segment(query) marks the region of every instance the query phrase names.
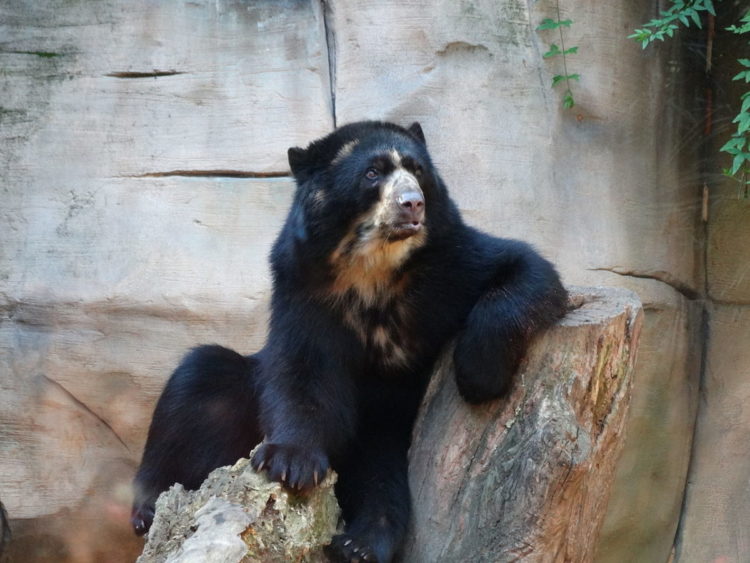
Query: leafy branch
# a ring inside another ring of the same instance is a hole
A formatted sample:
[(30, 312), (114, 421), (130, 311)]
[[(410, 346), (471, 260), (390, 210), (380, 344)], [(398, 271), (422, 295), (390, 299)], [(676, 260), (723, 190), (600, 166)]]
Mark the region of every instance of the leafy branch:
[(559, 47), (555, 42), (551, 44), (548, 51), (543, 54), (543, 58), (547, 59), (558, 56), (562, 57), (563, 70), (563, 74), (558, 74), (552, 77), (552, 88), (564, 81), (566, 88), (563, 97), (563, 106), (567, 109), (574, 107), (575, 103), (570, 84), (572, 80), (579, 81), (580, 75), (576, 73), (570, 74), (567, 67), (567, 55), (577, 54), (578, 50), (577, 46), (566, 48), (564, 41), (563, 28), (569, 28), (573, 22), (571, 19), (562, 20), (560, 13), (559, 2), (556, 2), (557, 19), (545, 18), (536, 29), (535, 31), (558, 30), (560, 41)]
[[(737, 129), (728, 142), (723, 145), (720, 150), (732, 156), (732, 165), (723, 171), (725, 175), (737, 179), (746, 189), (750, 184), (750, 91), (746, 91), (740, 98), (742, 102), (740, 110), (732, 122), (737, 124)], [(743, 80), (750, 84), (750, 59), (742, 58), (737, 60), (744, 68), (741, 72), (734, 76), (732, 80), (739, 81)], [(742, 25), (738, 26), (734, 25), (726, 29), (737, 34), (743, 34), (750, 33), (750, 10), (740, 20)]]
[[(707, 12), (712, 15), (716, 15), (712, 0), (672, 0), (672, 6), (667, 10), (661, 12), (661, 17), (651, 20), (628, 37), (640, 42), (643, 48), (656, 40), (662, 41), (667, 37), (672, 37), (680, 22), (686, 27), (693, 23), (701, 29), (701, 12)], [(750, 90), (741, 96), (741, 109), (732, 122), (737, 124), (737, 129), (729, 140), (719, 150), (732, 156), (732, 165), (722, 171), (725, 175), (736, 180), (747, 189), (750, 184)], [(739, 25), (731, 25), (727, 30), (737, 34), (750, 34), (750, 10), (740, 20)], [(750, 59), (740, 57), (737, 62), (744, 67), (732, 80), (750, 82)]]
[(700, 30), (702, 26), (700, 12), (706, 11), (715, 16), (715, 12), (712, 0), (673, 0), (672, 5), (668, 10), (660, 12), (661, 17), (653, 19), (644, 25), (642, 29), (637, 29), (628, 37), (641, 43), (644, 49), (652, 42), (656, 40), (664, 41), (666, 37), (672, 37), (679, 27), (677, 22), (681, 23), (686, 27), (690, 26), (691, 20)]

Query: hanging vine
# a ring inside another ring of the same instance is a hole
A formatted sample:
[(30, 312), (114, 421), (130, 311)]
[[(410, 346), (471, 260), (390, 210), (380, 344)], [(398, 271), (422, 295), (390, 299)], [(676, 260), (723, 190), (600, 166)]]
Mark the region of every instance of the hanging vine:
[[(651, 20), (640, 29), (636, 29), (629, 37), (641, 43), (643, 49), (656, 40), (662, 41), (673, 36), (680, 23), (687, 27), (693, 24), (701, 28), (701, 13), (705, 12), (716, 16), (713, 0), (672, 0), (670, 8), (660, 13), (660, 17)], [(740, 182), (746, 197), (750, 182), (750, 90), (741, 95), (741, 109), (733, 121), (738, 127), (729, 140), (719, 150), (726, 153), (732, 158), (731, 165), (723, 170), (723, 174)], [(727, 30), (740, 35), (750, 33), (750, 10), (741, 17), (739, 24), (730, 26)], [(732, 80), (750, 83), (750, 58), (738, 58), (737, 60), (742, 69)]]
[(552, 30), (558, 30), (560, 41), (559, 47), (555, 42), (551, 44), (548, 51), (543, 54), (543, 58), (548, 59), (554, 57), (560, 57), (562, 62), (563, 73), (554, 75), (552, 79), (552, 88), (564, 82), (566, 88), (563, 97), (563, 106), (567, 109), (574, 107), (575, 103), (571, 87), (571, 81), (579, 81), (580, 77), (578, 73), (569, 73), (567, 63), (567, 56), (577, 53), (579, 47), (575, 46), (566, 48), (565, 43), (563, 29), (569, 29), (573, 22), (571, 19), (561, 20), (559, 1), (555, 3), (557, 19), (545, 18), (536, 29), (536, 32)]

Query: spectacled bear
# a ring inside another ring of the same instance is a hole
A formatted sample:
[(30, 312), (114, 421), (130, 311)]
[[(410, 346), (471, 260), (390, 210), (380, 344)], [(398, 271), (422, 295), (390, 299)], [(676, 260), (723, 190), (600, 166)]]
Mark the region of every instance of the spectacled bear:
[(504, 395), (531, 338), (564, 314), (568, 297), (553, 266), (525, 243), (491, 236), (465, 224), (429, 156), (421, 127), (415, 123), (406, 129), (390, 123), (362, 122), (344, 126), (304, 148), (290, 148), (287, 155), (297, 186), (291, 209), (271, 252), (273, 286), (269, 335), (264, 349), (249, 358), (219, 346), (201, 346), (190, 352), (170, 378), (155, 409), (141, 466), (136, 477), (132, 523), (139, 534), (150, 527), (157, 495), (175, 482), (196, 489), (211, 469), (234, 462), (263, 440), (252, 460), (253, 467), (292, 490), (304, 492), (314, 487), (331, 467), (340, 475), (336, 487), (346, 531), (335, 537), (326, 552), (332, 561), (390, 561), (403, 541), (411, 514), (406, 462), (413, 423), (436, 359), (450, 341), (456, 340), (453, 355), (458, 391), (472, 405)]

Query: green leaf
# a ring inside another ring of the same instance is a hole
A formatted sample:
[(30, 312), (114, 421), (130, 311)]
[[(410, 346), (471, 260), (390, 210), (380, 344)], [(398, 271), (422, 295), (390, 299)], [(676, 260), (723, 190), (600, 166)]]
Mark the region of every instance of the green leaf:
[(577, 54), (578, 50), (578, 46), (574, 46), (567, 49), (562, 53), (564, 54)]
[(562, 75), (554, 75), (552, 79), (552, 87), (556, 86), (557, 84), (566, 79), (566, 76)]
[(726, 152), (730, 154), (735, 154), (743, 149), (747, 141), (747, 137), (743, 136), (732, 136), (719, 150), (722, 152)]
[(738, 59), (737, 59), (739, 63), (746, 67), (750, 67), (750, 59), (742, 58)]
[(550, 45), (550, 50), (543, 54), (543, 58), (549, 58), (553, 56), (561, 54), (562, 52), (559, 47), (555, 44), (554, 43)]
[(570, 90), (567, 90), (564, 95), (563, 100), (563, 107), (566, 109), (570, 109), (570, 108), (574, 107), (575, 103), (572, 94)]
[(700, 29), (702, 28), (701, 20), (700, 16), (696, 10), (692, 8), (691, 8), (687, 10), (688, 15), (690, 15), (693, 19), (697, 27)]
[(744, 153), (740, 153), (735, 156), (733, 160), (732, 166), (730, 170), (730, 175), (735, 175), (742, 165), (745, 159)]
[(635, 29), (633, 34), (629, 35), (628, 38), (634, 39), (640, 41), (644, 40), (646, 38), (651, 35), (652, 31), (645, 29)]
[(536, 29), (536, 31), (540, 31), (547, 30), (556, 29), (561, 26), (560, 22), (554, 20), (550, 18), (545, 18)]
[(580, 75), (576, 73), (574, 74), (570, 74), (565, 77), (566, 78), (569, 80), (574, 80), (579, 81), (580, 79)]

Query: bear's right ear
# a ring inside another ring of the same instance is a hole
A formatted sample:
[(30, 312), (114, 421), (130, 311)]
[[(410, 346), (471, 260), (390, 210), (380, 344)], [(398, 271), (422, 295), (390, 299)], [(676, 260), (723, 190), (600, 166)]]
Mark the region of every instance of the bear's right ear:
[(288, 149), (288, 161), (293, 175), (299, 180), (301, 174), (306, 167), (307, 163), (307, 151), (298, 147), (292, 147)]
[(409, 132), (426, 146), (426, 140), (420, 124), (417, 122), (413, 122), (407, 129)]

